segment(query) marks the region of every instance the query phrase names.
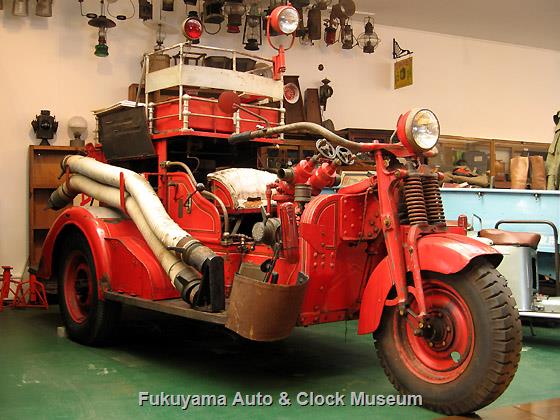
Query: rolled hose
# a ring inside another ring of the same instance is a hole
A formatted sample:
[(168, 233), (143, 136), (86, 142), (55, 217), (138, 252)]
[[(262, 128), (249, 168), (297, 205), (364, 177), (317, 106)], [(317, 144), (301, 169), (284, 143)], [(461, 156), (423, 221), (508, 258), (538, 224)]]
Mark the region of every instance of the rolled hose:
[[(135, 200), (127, 193), (125, 199), (125, 207), (128, 214), (137, 227), (150, 248), (165, 271), (172, 281), (172, 285), (177, 288), (184, 300), (194, 306), (200, 286), (201, 276), (194, 268), (184, 263), (171, 252), (167, 250), (151, 230)], [(53, 200), (49, 202), (51, 207), (56, 210), (61, 209), (71, 202), (77, 194), (83, 193), (116, 208), (120, 207), (120, 191), (116, 188), (101, 184), (81, 175), (73, 175), (68, 181), (59, 186), (57, 190), (52, 194)]]
[[(124, 187), (137, 204), (147, 225), (156, 237), (167, 250), (172, 250), (178, 254), (184, 263), (193, 267), (202, 274), (201, 292), (197, 299), (197, 306), (206, 306), (210, 304), (212, 311), (219, 311), (225, 308), (223, 258), (218, 256), (214, 252), (177, 225), (168, 215), (159, 198), (146, 179), (141, 175), (126, 169), (102, 163), (87, 157), (72, 155), (65, 157), (60, 165), (64, 171), (68, 168), (70, 172), (80, 174), (101, 184), (120, 189), (121, 175), (124, 180)], [(61, 208), (59, 203), (67, 200), (71, 186), (62, 187), (53, 193), (49, 200), (49, 206)]]
[(122, 172), (126, 191), (135, 199), (147, 223), (155, 235), (163, 244), (166, 248), (174, 250), (180, 254), (182, 259), (186, 264), (191, 265), (199, 271), (203, 271), (205, 265), (209, 259), (218, 258), (214, 252), (177, 225), (170, 217), (163, 206), (159, 198), (147, 180), (141, 175), (130, 170), (102, 163), (90, 158), (76, 155), (72, 155), (64, 158), (61, 164), (63, 171), (68, 167), (72, 173), (77, 173), (103, 184), (120, 189), (120, 177)]

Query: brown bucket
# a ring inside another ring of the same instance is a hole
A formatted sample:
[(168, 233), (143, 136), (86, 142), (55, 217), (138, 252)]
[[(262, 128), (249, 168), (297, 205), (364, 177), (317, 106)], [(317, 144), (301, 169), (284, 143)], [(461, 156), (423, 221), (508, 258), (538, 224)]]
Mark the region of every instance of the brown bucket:
[(299, 282), (295, 285), (269, 284), (237, 273), (234, 280), (227, 311), (227, 320), (225, 326), (245, 338), (256, 341), (272, 341), (284, 339), (289, 336), (297, 321), (305, 293), (307, 282)]

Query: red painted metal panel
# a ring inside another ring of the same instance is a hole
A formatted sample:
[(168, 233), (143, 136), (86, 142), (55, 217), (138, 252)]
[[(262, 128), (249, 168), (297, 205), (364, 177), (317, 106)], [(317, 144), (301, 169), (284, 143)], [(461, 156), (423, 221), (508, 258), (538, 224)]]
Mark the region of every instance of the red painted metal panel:
[(432, 234), (421, 237), (418, 242), (418, 251), (421, 270), (432, 271), (444, 274), (449, 274), (458, 272), (465, 268), (472, 259), (479, 256), (488, 256), (490, 261), (497, 266), (502, 259), (502, 255), (493, 248), (475, 239), (460, 235), (451, 233), (444, 234)]
[[(192, 114), (188, 116), (188, 128), (198, 131), (213, 133), (225, 133), (230, 134), (236, 131), (235, 129), (232, 117), (226, 114), (220, 110), (216, 102), (210, 102), (192, 96), (188, 103), (188, 111)], [(154, 117), (156, 118), (154, 127), (157, 132), (180, 131), (183, 127), (183, 121), (179, 119), (179, 101), (169, 103), (159, 104), (154, 107)], [(274, 108), (264, 109), (246, 104), (244, 107), (267, 119), (271, 125), (277, 125), (280, 121), (280, 111)], [(263, 125), (264, 121), (257, 121), (255, 117), (240, 109), (240, 118), (252, 121), (240, 121), (240, 131), (244, 131), (255, 130), (257, 125)]]
[(389, 260), (386, 256), (377, 266), (370, 276), (362, 297), (359, 322), (358, 323), (358, 334), (362, 334), (371, 333), (376, 330), (379, 325), (387, 296), (393, 284), (391, 279), (391, 275), (389, 267)]

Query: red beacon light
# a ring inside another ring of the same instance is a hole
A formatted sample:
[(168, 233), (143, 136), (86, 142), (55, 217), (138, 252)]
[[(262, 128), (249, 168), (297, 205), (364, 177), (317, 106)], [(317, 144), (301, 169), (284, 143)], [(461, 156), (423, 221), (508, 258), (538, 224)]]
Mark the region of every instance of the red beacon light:
[(203, 31), (203, 27), (202, 23), (198, 17), (191, 16), (184, 21), (182, 25), (182, 31), (184, 36), (191, 41), (195, 41), (199, 40), (201, 36)]
[[(275, 8), (267, 19), (267, 39), (270, 46), (278, 51), (278, 55), (273, 58), (274, 62), (273, 76), (275, 80), (281, 80), (281, 74), (286, 70), (284, 53), (294, 45), (295, 37), (295, 32), (299, 25), (299, 13), (294, 7), (288, 4), (288, 5), (279, 6)], [(277, 32), (286, 35), (291, 35), (292, 39), (288, 49), (281, 45), (277, 47), (272, 43), (270, 34), (271, 32), (271, 28)]]
[(440, 131), (440, 127), (439, 122), (435, 114), (431, 111), (427, 109), (413, 109), (400, 116), (397, 123), (397, 136), (399, 140), (410, 152), (423, 154), (433, 149), (436, 145), (439, 139)]

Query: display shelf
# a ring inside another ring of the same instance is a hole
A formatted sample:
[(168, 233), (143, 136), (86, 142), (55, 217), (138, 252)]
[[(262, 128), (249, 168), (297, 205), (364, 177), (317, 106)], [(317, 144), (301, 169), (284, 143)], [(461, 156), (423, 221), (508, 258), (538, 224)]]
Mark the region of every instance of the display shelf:
[(61, 171), (60, 161), (68, 154), (77, 154), (83, 152), (83, 148), (67, 146), (29, 146), (29, 152), (28, 156), (29, 166), (29, 261), (30, 266), (34, 267), (38, 264), (43, 243), (51, 226), (62, 210), (56, 211), (47, 208), (47, 204), (50, 194), (63, 182), (59, 178)]

